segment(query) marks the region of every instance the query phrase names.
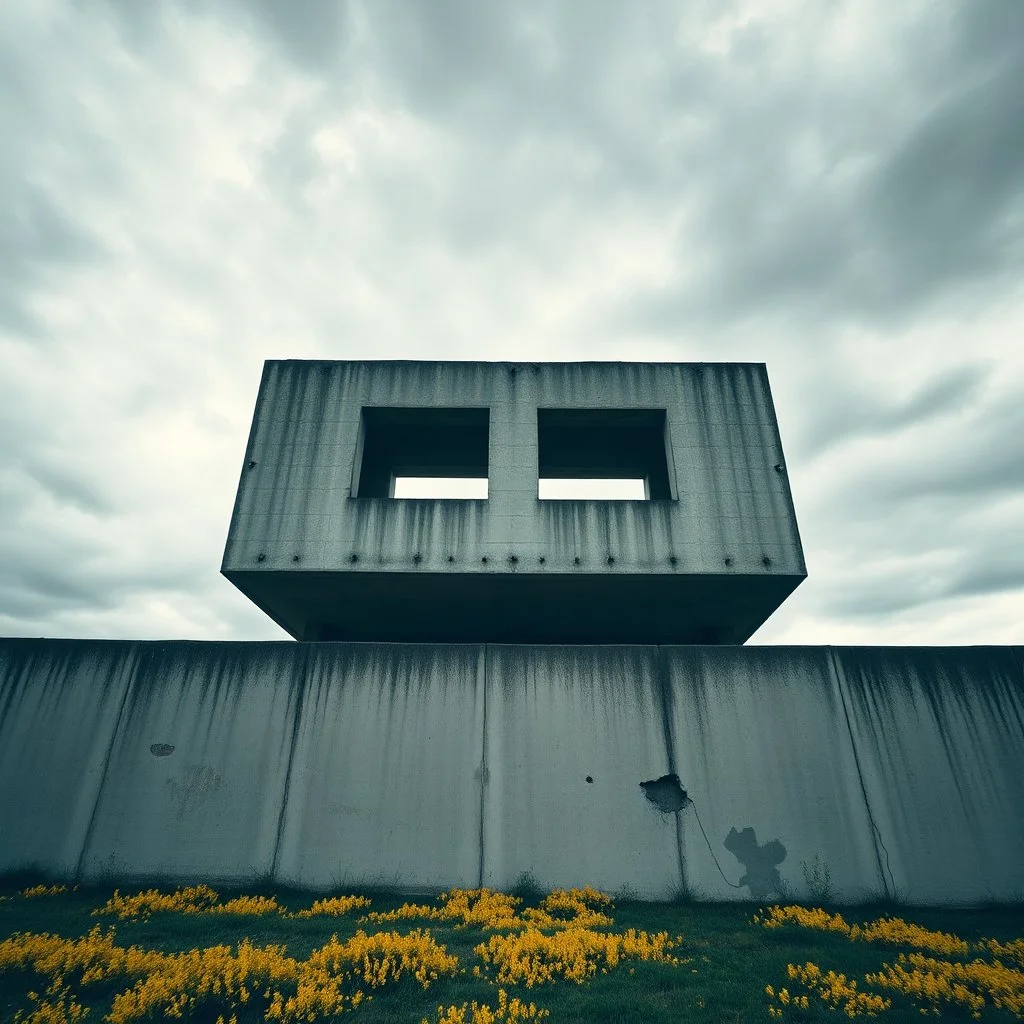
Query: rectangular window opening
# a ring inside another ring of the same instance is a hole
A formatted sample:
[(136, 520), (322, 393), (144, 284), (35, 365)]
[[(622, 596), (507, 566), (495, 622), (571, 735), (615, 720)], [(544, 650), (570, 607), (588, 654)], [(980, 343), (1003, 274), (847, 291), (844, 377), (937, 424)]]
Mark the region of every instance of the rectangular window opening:
[(351, 494), (360, 498), (430, 498), (462, 500), (487, 497), (489, 429), (489, 410), (485, 408), (445, 408), (367, 407), (363, 409), (359, 447), (355, 461)]
[(538, 495), (541, 500), (663, 500), (672, 498), (667, 453), (667, 425), (665, 409), (538, 409), (538, 454), (539, 474)]
[(428, 499), (486, 499), (488, 495), (488, 481), (486, 477), (480, 478), (434, 477), (404, 476), (395, 478), (393, 497), (397, 499), (421, 498)]
[(647, 480), (640, 478), (573, 478), (569, 479), (541, 478), (539, 482), (539, 499), (544, 500), (647, 500)]

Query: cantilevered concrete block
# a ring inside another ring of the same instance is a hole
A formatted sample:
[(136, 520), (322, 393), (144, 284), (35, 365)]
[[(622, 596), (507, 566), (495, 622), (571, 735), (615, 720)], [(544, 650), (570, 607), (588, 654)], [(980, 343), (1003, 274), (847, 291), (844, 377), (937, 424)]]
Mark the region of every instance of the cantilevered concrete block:
[[(742, 643), (763, 623), (806, 574), (766, 370), (762, 364), (691, 364), (270, 361), (265, 367), (222, 568), (231, 581), (297, 639), (387, 641), (550, 643)], [(631, 478), (638, 489), (633, 500), (541, 500), (539, 480)], [(405, 477), (486, 478), (486, 498), (455, 500), (395, 498), (395, 481)]]

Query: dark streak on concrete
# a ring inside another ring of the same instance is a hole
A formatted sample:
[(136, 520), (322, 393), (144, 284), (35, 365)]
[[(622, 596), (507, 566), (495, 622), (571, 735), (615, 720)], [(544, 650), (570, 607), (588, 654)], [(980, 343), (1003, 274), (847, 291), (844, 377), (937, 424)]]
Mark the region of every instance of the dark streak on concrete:
[(292, 676), (292, 685), (298, 684), (298, 695), (293, 714), (293, 724), (287, 764), (282, 790), (282, 796), (271, 866), (271, 877), (277, 877), (278, 863), (282, 841), (292, 772), (300, 728), (305, 695), (309, 685), (308, 669), (311, 645), (301, 645), (302, 649), (299, 655), (300, 662)]
[(480, 771), (479, 857), (478, 866), (478, 888), (482, 888), (484, 884), (485, 858), (485, 817), (486, 789), (489, 776), (487, 761), (487, 711), (488, 663), (489, 645), (483, 645), (478, 655), (477, 678), (482, 691), (482, 723)]
[(882, 856), (878, 844), (880, 834), (873, 816), (868, 796), (846, 699), (843, 672), (832, 646), (827, 647), (828, 659), (832, 676), (840, 695), (860, 787), (867, 815), (872, 828), (872, 846), (874, 850), (880, 880), (887, 897), (891, 899), (894, 894), (890, 889), (883, 870)]
[[(672, 725), (672, 698), (671, 681), (664, 650), (659, 646), (657, 650), (659, 687), (661, 702), (662, 728), (670, 776), (678, 779), (675, 757), (675, 744)], [(685, 850), (685, 838), (681, 815), (676, 815), (675, 827), (677, 860), (681, 890), (686, 890), (688, 886)]]
[(120, 704), (114, 726), (111, 732), (110, 741), (104, 761), (100, 781), (96, 791), (88, 825), (83, 838), (81, 850), (75, 869), (73, 878), (76, 882), (81, 879), (85, 861), (97, 823), (97, 812), (102, 800), (103, 792), (107, 779), (114, 748), (118, 738), (129, 697), (134, 689), (139, 675), (142, 659), (141, 653), (136, 658)]

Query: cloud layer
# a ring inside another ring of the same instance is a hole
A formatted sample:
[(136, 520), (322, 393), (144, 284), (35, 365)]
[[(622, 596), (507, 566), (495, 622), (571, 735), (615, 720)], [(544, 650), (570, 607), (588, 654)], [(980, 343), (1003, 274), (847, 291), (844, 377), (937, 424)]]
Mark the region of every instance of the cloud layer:
[(754, 360), (768, 363), (811, 577), (755, 638), (755, 643), (1020, 643), (1024, 556), (1024, 88), (1024, 6), (995, 0), (907, 4), (803, 2), (516, 4), (239, 0), (81, 5), (45, 0), (0, 14), (0, 634), (262, 638), (281, 633), (216, 573), (264, 358), (388, 358)]

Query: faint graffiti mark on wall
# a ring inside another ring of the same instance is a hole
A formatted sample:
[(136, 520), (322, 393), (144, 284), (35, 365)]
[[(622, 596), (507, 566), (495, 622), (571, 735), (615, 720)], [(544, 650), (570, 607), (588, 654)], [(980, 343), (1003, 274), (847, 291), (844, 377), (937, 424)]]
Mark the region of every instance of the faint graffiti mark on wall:
[(678, 775), (673, 773), (654, 780), (643, 781), (638, 784), (644, 791), (645, 797), (663, 812), (669, 813), (681, 810), (688, 805), (689, 801), (686, 791), (682, 788)]
[(725, 848), (731, 852), (746, 869), (746, 874), (740, 878), (739, 884), (748, 886), (751, 894), (756, 899), (763, 899), (773, 892), (778, 893), (782, 885), (782, 880), (776, 866), (786, 858), (786, 849), (778, 839), (773, 840), (762, 846), (758, 846), (755, 831), (752, 827), (745, 827), (741, 832), (731, 829), (724, 842)]
[(182, 820), (185, 816), (201, 807), (209, 797), (223, 787), (223, 779), (208, 766), (190, 765), (185, 770), (182, 778), (169, 778), (166, 783), (177, 820)]

